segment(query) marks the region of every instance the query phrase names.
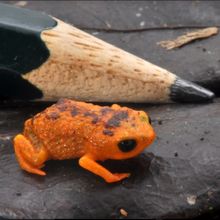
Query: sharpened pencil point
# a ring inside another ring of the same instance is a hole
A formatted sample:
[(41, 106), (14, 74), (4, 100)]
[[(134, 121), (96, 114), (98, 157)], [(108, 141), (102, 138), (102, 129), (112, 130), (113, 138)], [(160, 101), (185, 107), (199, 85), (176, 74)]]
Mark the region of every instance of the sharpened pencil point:
[(171, 100), (176, 102), (191, 103), (196, 103), (209, 102), (213, 100), (215, 96), (215, 94), (209, 90), (205, 89), (205, 88), (198, 85), (189, 81), (184, 80), (180, 78), (177, 78), (171, 88), (171, 92), (170, 94)]

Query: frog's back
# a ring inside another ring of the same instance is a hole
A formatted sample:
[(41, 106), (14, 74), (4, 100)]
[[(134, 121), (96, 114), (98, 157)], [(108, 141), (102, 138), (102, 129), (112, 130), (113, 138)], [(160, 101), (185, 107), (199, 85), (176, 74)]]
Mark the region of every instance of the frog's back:
[(59, 102), (46, 109), (42, 112), (37, 114), (31, 119), (26, 122), (24, 134), (30, 137), (35, 143), (35, 145), (41, 143), (46, 147), (52, 159), (69, 159), (76, 158), (80, 157), (86, 153), (87, 140), (92, 133), (98, 120), (98, 114), (95, 112), (99, 112), (101, 107), (91, 104), (65, 99), (61, 99)]
[[(98, 154), (101, 150), (101, 148), (105, 148), (102, 143), (109, 141), (109, 137), (113, 142), (113, 138), (117, 138), (116, 132), (120, 135), (120, 130), (127, 129), (133, 126), (133, 129), (138, 129), (135, 126), (135, 117), (128, 116), (135, 111), (125, 107), (121, 107), (115, 104), (110, 107), (95, 105), (88, 103), (75, 101), (67, 99), (61, 99), (59, 102), (53, 105), (42, 112), (36, 115), (31, 119), (26, 122), (25, 136), (30, 136), (33, 141), (37, 143), (35, 146), (39, 146), (42, 142), (52, 159), (67, 159), (78, 158), (88, 153)], [(122, 121), (126, 121), (125, 128), (120, 127)]]

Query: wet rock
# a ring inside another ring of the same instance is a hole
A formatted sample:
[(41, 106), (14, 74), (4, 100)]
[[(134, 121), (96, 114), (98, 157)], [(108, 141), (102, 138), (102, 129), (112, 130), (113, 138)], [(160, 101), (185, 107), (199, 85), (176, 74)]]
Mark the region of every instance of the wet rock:
[[(19, 107), (0, 111), (0, 121), (7, 119), (8, 127), (1, 126), (0, 156), (0, 216), (4, 218), (125, 218), (119, 210), (124, 209), (128, 214), (127, 218), (158, 218), (179, 217), (183, 218), (194, 217), (210, 212), (210, 208), (216, 211), (220, 206), (220, 163), (219, 138), (217, 134), (220, 129), (220, 99), (215, 103), (207, 105), (164, 105), (158, 106), (130, 105), (128, 106), (147, 111), (153, 120), (153, 125), (159, 138), (140, 156), (129, 160), (121, 161), (107, 161), (102, 164), (114, 172), (131, 172), (131, 177), (119, 183), (113, 184), (107, 184), (100, 178), (95, 176), (79, 167), (77, 160), (71, 161), (50, 161), (46, 163), (45, 171), (49, 174), (45, 177), (40, 177), (21, 171), (16, 162), (11, 141), (12, 137), (22, 129), (24, 120), (33, 114), (41, 110), (44, 106)], [(163, 117), (163, 124), (159, 126), (158, 121)], [(8, 138), (1, 138), (7, 136), (7, 130), (10, 134)], [(205, 137), (203, 141), (199, 141), (201, 137)]]
[(184, 1), (179, 2), (147, 1), (93, 1), (95, 2), (87, 1), (45, 1), (27, 1), (27, 4), (23, 7), (38, 10), (51, 14), (60, 18), (79, 27), (105, 29), (120, 29), (124, 30), (135, 29), (139, 29), (149, 27), (158, 27), (181, 26), (214, 26), (218, 26), (220, 21), (220, 16), (218, 12), (220, 8), (220, 3), (216, 1), (211, 2), (201, 1), (192, 1), (188, 2)]

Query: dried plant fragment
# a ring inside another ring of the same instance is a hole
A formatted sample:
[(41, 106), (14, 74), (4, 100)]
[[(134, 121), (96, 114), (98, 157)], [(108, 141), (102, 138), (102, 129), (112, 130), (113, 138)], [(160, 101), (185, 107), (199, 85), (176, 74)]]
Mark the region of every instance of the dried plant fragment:
[(129, 216), (128, 215), (127, 211), (123, 210), (125, 209), (120, 209), (120, 214), (125, 217)]
[(173, 40), (171, 40), (163, 41), (156, 43), (162, 47), (167, 49), (168, 50), (175, 49), (173, 48), (178, 48), (193, 41), (197, 39), (207, 38), (218, 33), (218, 28), (216, 27), (211, 27), (203, 29), (202, 29), (192, 32), (187, 33)]

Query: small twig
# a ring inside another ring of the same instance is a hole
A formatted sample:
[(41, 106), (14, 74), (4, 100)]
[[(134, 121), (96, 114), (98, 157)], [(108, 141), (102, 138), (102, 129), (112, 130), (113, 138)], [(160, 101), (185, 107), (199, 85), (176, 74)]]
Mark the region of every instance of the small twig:
[[(83, 26), (81, 25), (76, 25), (75, 23), (75, 27), (76, 27), (85, 31), (93, 31), (111, 33), (134, 33), (138, 32), (155, 31), (173, 30), (191, 29), (208, 28), (211, 26), (203, 25), (191, 25), (173, 26), (158, 26), (152, 27), (128, 29), (104, 28), (99, 28), (93, 27), (95, 28)], [(216, 25), (214, 26), (220, 28), (220, 26)]]
[(159, 45), (167, 49), (168, 50), (175, 49), (173, 48), (178, 48), (188, 43), (198, 39), (207, 38), (218, 33), (218, 28), (216, 27), (210, 27), (208, 28), (203, 29), (196, 31), (187, 33), (173, 40), (162, 41), (157, 43)]

